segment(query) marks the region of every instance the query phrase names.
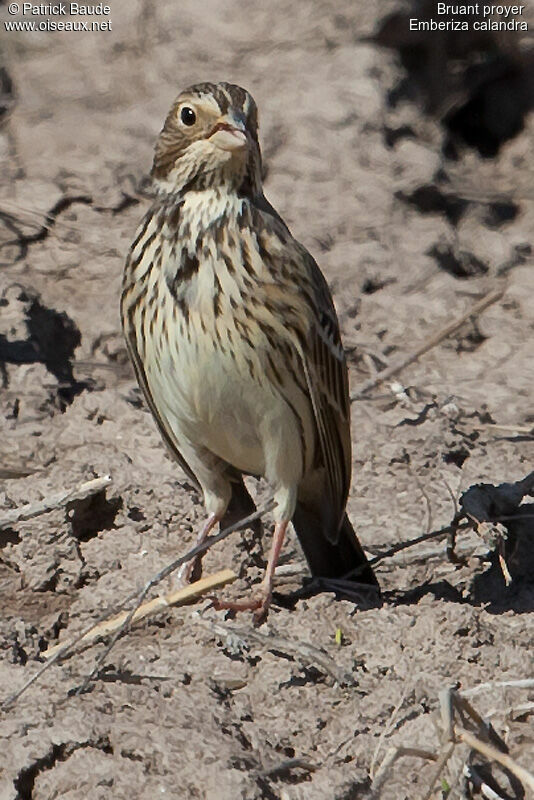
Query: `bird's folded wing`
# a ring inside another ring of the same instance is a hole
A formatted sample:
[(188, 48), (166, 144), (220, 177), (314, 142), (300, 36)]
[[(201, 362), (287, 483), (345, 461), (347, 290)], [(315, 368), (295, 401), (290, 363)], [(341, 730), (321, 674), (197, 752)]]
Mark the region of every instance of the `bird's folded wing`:
[(337, 533), (343, 517), (350, 484), (351, 467), (350, 408), (346, 359), (341, 342), (337, 318), (326, 282), (312, 257), (307, 254), (309, 259), (309, 268), (312, 272), (318, 311), (308, 333), (308, 348), (301, 356), (308, 389), (313, 408), (321, 450), (327, 475), (327, 490), (331, 516), (336, 520), (336, 524), (325, 531), (333, 540), (337, 540)]
[[(324, 532), (335, 541), (342, 521), (350, 484), (351, 467), (350, 407), (346, 359), (341, 342), (337, 317), (328, 286), (317, 264), (305, 248), (292, 238), (284, 223), (267, 209), (263, 210), (263, 227), (266, 232), (263, 252), (271, 273), (281, 278), (276, 288), (282, 303), (291, 308), (286, 329), (298, 358), (313, 411), (322, 462), (326, 472), (326, 496), (324, 500), (325, 518), (329, 520)], [(295, 325), (295, 336), (290, 335), (296, 317), (299, 323)]]

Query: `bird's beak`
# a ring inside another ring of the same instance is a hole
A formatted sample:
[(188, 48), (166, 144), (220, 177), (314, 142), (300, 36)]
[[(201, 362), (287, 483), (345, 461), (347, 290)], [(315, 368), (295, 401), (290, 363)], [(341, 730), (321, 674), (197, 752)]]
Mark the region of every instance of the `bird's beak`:
[(247, 146), (247, 137), (244, 123), (232, 116), (228, 115), (219, 120), (208, 136), (208, 140), (224, 151), (237, 151)]

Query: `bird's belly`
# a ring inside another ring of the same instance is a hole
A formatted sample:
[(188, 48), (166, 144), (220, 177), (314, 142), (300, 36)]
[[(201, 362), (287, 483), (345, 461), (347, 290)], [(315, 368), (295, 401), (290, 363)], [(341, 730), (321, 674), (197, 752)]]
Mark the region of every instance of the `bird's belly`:
[(173, 356), (172, 348), (158, 358), (159, 364), (151, 364), (148, 377), (152, 392), (162, 413), (179, 441), (185, 437), (189, 442), (209, 451), (241, 471), (256, 475), (265, 475), (265, 454), (260, 430), (266, 416), (271, 417), (282, 413), (283, 400), (268, 387), (252, 378), (248, 371), (240, 370), (230, 355), (214, 349), (196, 348), (182, 340), (179, 359)]

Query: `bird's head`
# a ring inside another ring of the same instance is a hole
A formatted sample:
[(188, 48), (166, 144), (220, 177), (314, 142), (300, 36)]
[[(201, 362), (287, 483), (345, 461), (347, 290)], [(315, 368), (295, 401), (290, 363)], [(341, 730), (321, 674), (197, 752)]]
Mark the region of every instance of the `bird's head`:
[(225, 83), (202, 83), (188, 88), (178, 96), (169, 113), (157, 141), (152, 171), (152, 175), (162, 190), (174, 193), (223, 186), (229, 190), (251, 195), (261, 193), (261, 159), (258, 137), (257, 109), (254, 100), (247, 91), (236, 85)]

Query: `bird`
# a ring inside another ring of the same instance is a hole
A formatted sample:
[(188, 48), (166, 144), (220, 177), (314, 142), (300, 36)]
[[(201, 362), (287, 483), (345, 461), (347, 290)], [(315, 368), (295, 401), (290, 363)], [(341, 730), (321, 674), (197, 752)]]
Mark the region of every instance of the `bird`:
[[(217, 524), (248, 514), (256, 508), (243, 480), (245, 475), (266, 479), (274, 496), (274, 531), (264, 578), (256, 591), (239, 603), (219, 603), (218, 608), (251, 609), (258, 624), (266, 618), (272, 598), (274, 573), (288, 526), (291, 521), (313, 576), (329, 579), (345, 578), (376, 588), (379, 584), (346, 513), (352, 468), (348, 371), (337, 317), (328, 284), (311, 254), (294, 238), (285, 222), (264, 196), (257, 105), (249, 92), (235, 84), (204, 82), (184, 89), (173, 103), (157, 140), (151, 174), (154, 186), (153, 203), (142, 220), (126, 260), (121, 297), (121, 318), (128, 351), (140, 386), (166, 445), (203, 499), (207, 517), (197, 539), (202, 543)], [(196, 568), (192, 562), (181, 572), (182, 581), (190, 581)]]

